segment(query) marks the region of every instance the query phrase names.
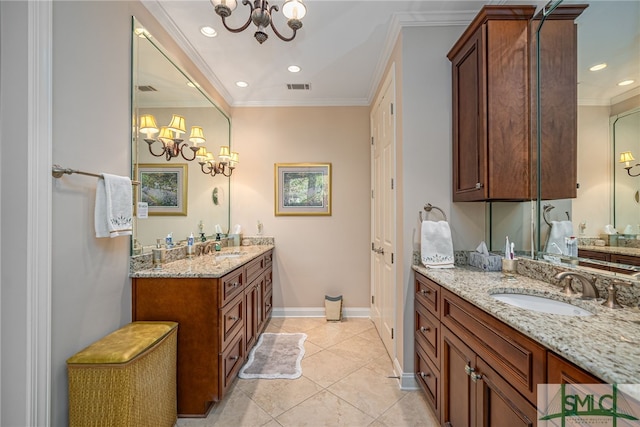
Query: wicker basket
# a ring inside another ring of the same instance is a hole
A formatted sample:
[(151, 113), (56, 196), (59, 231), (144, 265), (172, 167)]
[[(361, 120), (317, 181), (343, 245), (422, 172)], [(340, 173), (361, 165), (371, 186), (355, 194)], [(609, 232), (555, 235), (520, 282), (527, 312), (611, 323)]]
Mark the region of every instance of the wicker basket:
[(133, 322), (99, 340), (67, 360), (69, 387), (69, 426), (113, 427), (118, 426), (143, 427), (173, 427), (177, 419), (176, 388), (177, 322)]

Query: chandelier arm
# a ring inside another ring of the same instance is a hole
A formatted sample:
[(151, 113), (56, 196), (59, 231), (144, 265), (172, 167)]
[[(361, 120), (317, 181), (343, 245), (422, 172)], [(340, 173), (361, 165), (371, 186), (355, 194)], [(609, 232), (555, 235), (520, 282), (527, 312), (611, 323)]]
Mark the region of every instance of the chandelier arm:
[(153, 143), (157, 141), (155, 140), (149, 139), (145, 139), (145, 140), (148, 144), (149, 152), (155, 157), (160, 157), (167, 154), (167, 150), (165, 144), (160, 140), (163, 146), (163, 149), (161, 153), (159, 154), (155, 154), (152, 149), (151, 147)]
[[(184, 159), (188, 161), (192, 161), (195, 160), (196, 157), (197, 147), (190, 147), (185, 144), (179, 148), (180, 153)], [(184, 151), (185, 148), (190, 148), (192, 151), (193, 155), (191, 158), (187, 158), (184, 153), (185, 149)]]
[(246, 21), (244, 25), (238, 28), (232, 28), (227, 25), (225, 17), (222, 17), (222, 22), (224, 27), (229, 31), (233, 33), (238, 33), (244, 31), (251, 23), (252, 22), (251, 18), (251, 14), (250, 12), (248, 20)]
[[(628, 175), (632, 177), (636, 177), (640, 176), (640, 172), (636, 174), (632, 174), (631, 171), (632, 167), (629, 167), (625, 168), (627, 171)], [(640, 164), (637, 164), (633, 167), (637, 166), (640, 166)]]
[(272, 20), (270, 23), (270, 25), (277, 37), (286, 42), (291, 41), (295, 38), (297, 30), (296, 29), (292, 29), (293, 33), (289, 38), (286, 37), (281, 34), (276, 28)]

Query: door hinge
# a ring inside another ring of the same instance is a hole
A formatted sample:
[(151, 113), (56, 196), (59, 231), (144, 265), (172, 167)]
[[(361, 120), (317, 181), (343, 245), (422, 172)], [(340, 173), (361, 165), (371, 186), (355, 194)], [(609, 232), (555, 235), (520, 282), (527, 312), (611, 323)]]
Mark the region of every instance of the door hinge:
[(374, 302), (374, 295), (372, 295), (371, 298), (371, 303), (373, 306)]
[(390, 114), (393, 115), (394, 113), (394, 105), (392, 102), (390, 105)]
[(371, 193), (371, 198), (374, 199), (374, 191), (372, 188)]
[(375, 249), (374, 242), (372, 242), (371, 245), (371, 250), (373, 251)]
[(391, 190), (395, 189), (394, 188), (394, 180), (395, 179), (391, 178)]
[(374, 138), (372, 135), (371, 140), (371, 145), (374, 145)]
[(394, 339), (394, 328), (391, 328), (391, 339)]
[(394, 253), (391, 253), (391, 264), (395, 263), (394, 262)]

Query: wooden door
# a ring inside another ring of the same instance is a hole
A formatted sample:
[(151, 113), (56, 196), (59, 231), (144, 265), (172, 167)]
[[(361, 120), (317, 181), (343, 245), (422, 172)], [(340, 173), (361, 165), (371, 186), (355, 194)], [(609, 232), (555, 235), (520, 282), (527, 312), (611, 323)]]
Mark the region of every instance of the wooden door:
[(474, 407), (476, 399), (476, 388), (468, 373), (469, 369), (475, 369), (476, 354), (447, 328), (443, 326), (442, 330), (441, 377), (442, 390), (441, 401), (441, 418), (442, 425), (452, 427), (467, 427), (475, 425), (475, 412)]
[(487, 198), (487, 175), (486, 164), (487, 154), (485, 110), (483, 100), (485, 96), (484, 65), (483, 32), (485, 27), (481, 27), (467, 43), (461, 51), (452, 59), (453, 99), (453, 201), (463, 201), (482, 200)]
[(372, 206), (371, 210), (372, 220), (372, 289), (371, 314), (380, 336), (388, 352), (393, 358), (395, 354), (394, 346), (396, 274), (394, 254), (395, 250), (395, 156), (395, 78), (393, 68), (387, 77), (383, 86), (382, 96), (378, 100), (371, 117), (372, 127)]

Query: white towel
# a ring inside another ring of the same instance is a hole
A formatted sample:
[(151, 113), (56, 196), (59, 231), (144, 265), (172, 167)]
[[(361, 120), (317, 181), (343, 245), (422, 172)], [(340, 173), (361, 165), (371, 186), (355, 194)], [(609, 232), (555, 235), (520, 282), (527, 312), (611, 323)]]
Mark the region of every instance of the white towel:
[(564, 221), (551, 221), (551, 228), (549, 232), (549, 236), (545, 245), (545, 252), (553, 254), (557, 254), (568, 255), (569, 250), (568, 250), (565, 238), (568, 238), (574, 236), (573, 231), (573, 226), (571, 221), (566, 220)]
[(445, 221), (423, 221), (421, 228), (421, 260), (424, 266), (430, 268), (454, 268), (454, 257), (452, 239), (449, 224)]
[(103, 179), (99, 179), (96, 189), (96, 193), (95, 210), (94, 214), (96, 237), (115, 237), (119, 236), (132, 235), (132, 220), (133, 214), (132, 203), (132, 186), (130, 178), (107, 174), (102, 174)]

